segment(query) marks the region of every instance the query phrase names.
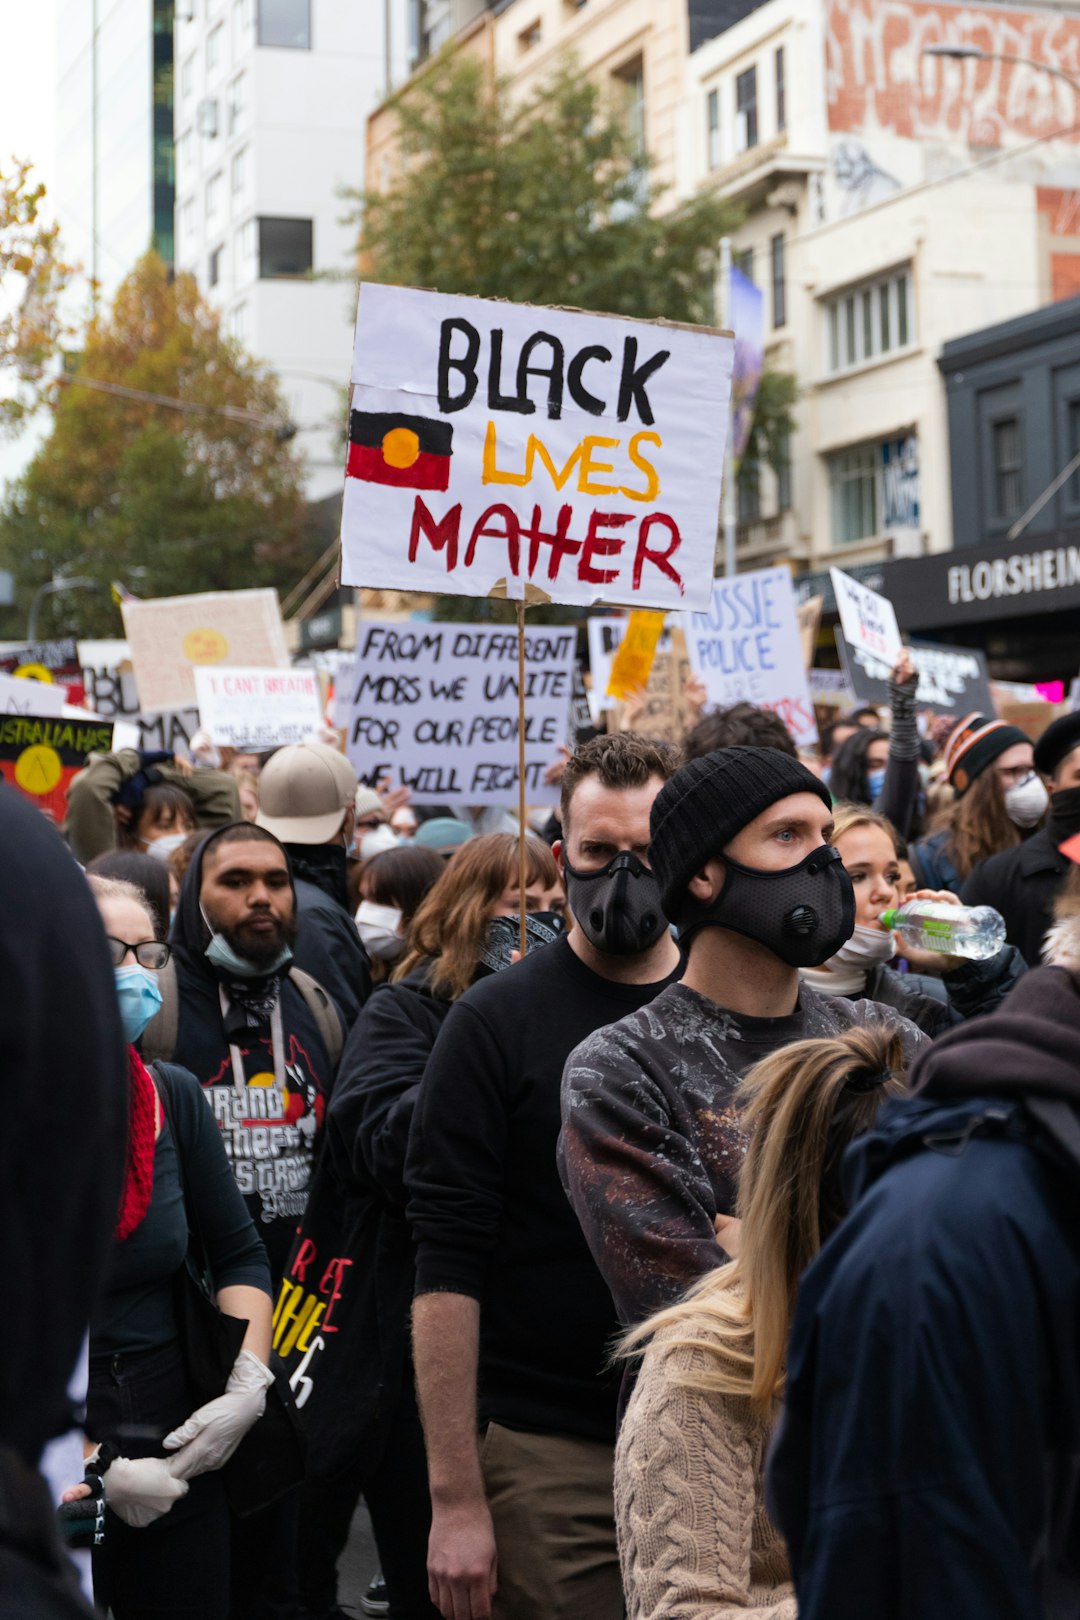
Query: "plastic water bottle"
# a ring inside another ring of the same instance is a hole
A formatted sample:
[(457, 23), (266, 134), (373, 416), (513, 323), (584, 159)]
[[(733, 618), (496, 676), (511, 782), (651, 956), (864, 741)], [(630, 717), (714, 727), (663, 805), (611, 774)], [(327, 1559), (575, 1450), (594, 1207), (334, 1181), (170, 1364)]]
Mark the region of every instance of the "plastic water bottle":
[(910, 946), (951, 956), (982, 960), (995, 956), (1005, 943), (1006, 925), (1000, 913), (989, 906), (970, 908), (929, 900), (910, 900), (898, 908), (888, 910), (881, 915), (882, 928), (898, 934)]

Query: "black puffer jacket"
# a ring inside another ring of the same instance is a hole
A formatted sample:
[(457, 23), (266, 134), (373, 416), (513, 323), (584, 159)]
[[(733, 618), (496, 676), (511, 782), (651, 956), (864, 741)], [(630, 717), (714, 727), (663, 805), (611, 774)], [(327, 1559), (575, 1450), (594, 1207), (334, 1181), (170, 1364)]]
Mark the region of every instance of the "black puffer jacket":
[(855, 999), (864, 998), (895, 1008), (925, 1033), (935, 1037), (965, 1020), (989, 1013), (998, 1007), (1027, 969), (1023, 958), (1014, 947), (1006, 946), (996, 956), (984, 961), (969, 960), (940, 977), (915, 973), (902, 973), (887, 965), (876, 966), (869, 974), (865, 988)]

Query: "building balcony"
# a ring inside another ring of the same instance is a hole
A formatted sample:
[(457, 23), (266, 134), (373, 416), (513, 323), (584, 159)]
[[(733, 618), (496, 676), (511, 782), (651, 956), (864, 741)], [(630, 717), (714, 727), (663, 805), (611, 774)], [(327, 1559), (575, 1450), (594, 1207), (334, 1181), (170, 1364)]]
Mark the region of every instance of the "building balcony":
[(800, 533), (797, 515), (793, 509), (771, 516), (738, 523), (736, 531), (737, 561), (740, 568), (758, 568), (789, 560), (794, 564), (804, 564), (810, 555), (807, 539)]
[(749, 148), (732, 161), (717, 168), (707, 177), (707, 183), (723, 196), (739, 202), (744, 208), (751, 209), (764, 205), (771, 194), (786, 181), (804, 182), (813, 174), (825, 174), (828, 165), (826, 156), (792, 150), (786, 131), (769, 140)]

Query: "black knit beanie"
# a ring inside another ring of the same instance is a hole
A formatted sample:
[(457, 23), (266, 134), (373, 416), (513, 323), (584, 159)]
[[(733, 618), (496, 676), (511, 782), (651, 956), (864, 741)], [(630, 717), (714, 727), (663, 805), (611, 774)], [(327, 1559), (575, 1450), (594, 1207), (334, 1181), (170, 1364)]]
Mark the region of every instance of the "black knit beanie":
[(677, 924), (689, 882), (708, 860), (719, 856), (740, 831), (771, 805), (796, 793), (814, 792), (829, 809), (833, 804), (826, 786), (802, 763), (777, 749), (754, 746), (732, 746), (711, 752), (682, 766), (664, 785), (652, 806), (650, 860), (661, 889), (664, 914)]

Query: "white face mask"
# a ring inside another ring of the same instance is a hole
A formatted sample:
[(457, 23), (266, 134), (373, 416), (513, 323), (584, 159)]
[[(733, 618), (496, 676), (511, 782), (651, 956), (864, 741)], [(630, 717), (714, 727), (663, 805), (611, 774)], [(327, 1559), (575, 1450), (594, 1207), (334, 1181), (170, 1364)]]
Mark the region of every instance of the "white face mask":
[(405, 942), (399, 930), (402, 918), (400, 909), (367, 901), (362, 901), (356, 914), (356, 922), (360, 937), (369, 955), (374, 958), (386, 961), (395, 960), (404, 950)]
[(895, 953), (895, 946), (892, 934), (883, 930), (856, 924), (852, 936), (827, 963), (832, 970), (848, 970), (869, 971), (872, 967), (889, 961)]
[(1025, 829), (1037, 825), (1049, 805), (1049, 795), (1040, 777), (1033, 771), (1024, 780), (1007, 789), (1004, 796), (1007, 813), (1016, 826)]
[(168, 861), (171, 853), (183, 845), (189, 835), (188, 833), (181, 832), (149, 841), (146, 852), (154, 858), (164, 862)]

